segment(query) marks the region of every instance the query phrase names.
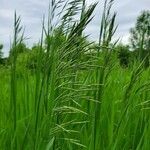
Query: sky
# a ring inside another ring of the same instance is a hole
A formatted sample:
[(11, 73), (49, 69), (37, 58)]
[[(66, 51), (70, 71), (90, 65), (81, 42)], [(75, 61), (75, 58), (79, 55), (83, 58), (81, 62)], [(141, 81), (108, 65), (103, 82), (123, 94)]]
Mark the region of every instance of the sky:
[[(4, 44), (4, 49), (3, 49), (5, 57), (6, 56), (8, 56), (9, 52), (10, 42), (11, 44), (11, 38), (13, 34), (13, 22), (14, 12), (16, 9), (17, 13), (21, 16), (23, 26), (25, 26), (25, 36), (29, 38), (26, 42), (30, 46), (35, 43), (39, 41), (41, 33), (41, 22), (43, 14), (46, 14), (48, 10), (48, 1), (50, 0), (0, 0), (0, 43)], [(150, 0), (115, 0), (113, 8), (114, 9), (112, 10), (117, 12), (116, 24), (119, 24), (118, 29), (114, 37), (114, 39), (121, 38), (123, 43), (128, 43), (130, 34), (129, 36), (129, 31), (131, 27), (134, 27), (136, 20), (137, 16), (139, 15), (142, 10), (149, 10), (150, 8)], [(95, 17), (85, 30), (85, 34), (91, 35), (90, 36), (90, 40), (98, 41), (98, 37), (100, 21), (102, 10), (104, 0), (87, 0), (87, 4), (90, 5), (90, 4), (95, 2), (99, 2), (96, 8), (94, 13)]]

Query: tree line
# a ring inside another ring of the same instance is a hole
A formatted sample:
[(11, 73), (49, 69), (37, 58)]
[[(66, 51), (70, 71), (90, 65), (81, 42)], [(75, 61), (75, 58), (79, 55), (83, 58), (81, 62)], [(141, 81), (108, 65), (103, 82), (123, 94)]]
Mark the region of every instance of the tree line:
[[(126, 68), (135, 63), (138, 62), (144, 61), (145, 68), (146, 66), (147, 68), (150, 64), (149, 59), (150, 61), (150, 11), (148, 10), (146, 11), (142, 11), (140, 15), (138, 16), (134, 27), (130, 29), (130, 34), (129, 43), (128, 45), (122, 44), (124, 43), (119, 43), (114, 47), (113, 48), (114, 55), (117, 56), (118, 59), (121, 66)], [(31, 69), (35, 68), (36, 67), (37, 57), (37, 51), (40, 47), (39, 44), (34, 45), (32, 48), (28, 48), (25, 43), (19, 43), (16, 48), (19, 55), (18, 59), (17, 61), (21, 64), (22, 64)], [(0, 65), (3, 65), (8, 66), (10, 63), (11, 58), (13, 54), (11, 50), (10, 51), (9, 55), (7, 58), (3, 58), (3, 54), (2, 50), (3, 48), (3, 44), (0, 44)], [(65, 36), (62, 34), (59, 39), (57, 39), (60, 44), (65, 40)], [(94, 51), (92, 52), (96, 52), (96, 43), (94, 43), (91, 49)], [(88, 55), (87, 53), (82, 55), (83, 59), (88, 59)], [(55, 41), (55, 34), (53, 37), (50, 37), (51, 40), (53, 38)], [(45, 43), (49, 42), (49, 40), (47, 39), (45, 39)], [(55, 33), (57, 37), (57, 32), (59, 32), (59, 30), (56, 30)], [(43, 51), (43, 56), (42, 58), (44, 59), (44, 48)], [(90, 41), (86, 41), (84, 42), (88, 42)], [(43, 61), (45, 61), (44, 60), (40, 60)]]

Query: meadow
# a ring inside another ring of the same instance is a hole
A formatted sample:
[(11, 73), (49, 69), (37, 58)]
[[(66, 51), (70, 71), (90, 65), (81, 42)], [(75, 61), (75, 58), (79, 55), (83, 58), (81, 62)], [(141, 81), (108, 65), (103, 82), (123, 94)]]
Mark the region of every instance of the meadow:
[[(21, 20), (15, 12), (14, 19), (14, 37), (10, 53), (11, 57), (7, 66), (0, 66), (0, 150), (87, 150), (150, 150), (150, 91), (150, 68), (144, 68), (144, 60), (134, 62), (130, 67), (121, 67), (118, 59), (116, 55), (113, 51), (117, 42), (113, 40), (113, 36), (117, 28), (115, 21), (116, 13), (110, 13), (114, 1), (106, 1), (104, 7), (100, 28), (99, 44), (95, 45), (87, 40), (87, 36), (82, 33), (92, 19), (94, 10), (97, 4), (86, 7), (84, 0), (73, 0), (65, 4), (61, 1), (57, 1), (53, 0), (49, 7), (49, 15), (47, 21), (43, 16), (43, 21), (40, 39), (34, 55), (34, 63), (30, 64), (33, 57), (30, 58), (30, 52), (20, 55), (18, 45), (24, 42), (24, 32), (22, 31)], [(80, 17), (75, 21), (76, 15)], [(56, 23), (56, 16), (59, 21)]]

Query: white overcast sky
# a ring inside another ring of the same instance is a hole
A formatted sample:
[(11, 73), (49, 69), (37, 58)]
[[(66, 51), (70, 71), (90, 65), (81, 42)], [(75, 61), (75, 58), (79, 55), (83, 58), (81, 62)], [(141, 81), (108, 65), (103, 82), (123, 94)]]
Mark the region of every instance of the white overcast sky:
[[(30, 38), (27, 42), (29, 43), (29, 45), (38, 41), (40, 37), (41, 31), (41, 19), (43, 15), (47, 12), (48, 8), (48, 1), (50, 0), (0, 0), (0, 43), (4, 43), (4, 52), (5, 56), (8, 55), (10, 39), (11, 36), (12, 38), (13, 21), (14, 11), (16, 10), (19, 15), (21, 15), (22, 21), (22, 23), (25, 27), (25, 35)], [(150, 0), (115, 0), (114, 6), (114, 10), (117, 11), (117, 24), (119, 24), (119, 27), (115, 36), (115, 38), (116, 38), (120, 37), (124, 43), (128, 42), (129, 33), (129, 29), (134, 26), (137, 17), (143, 9), (144, 10), (149, 10), (150, 8)], [(100, 21), (100, 16), (102, 11), (103, 1), (105, 0), (99, 0), (99, 3), (95, 11), (95, 17), (93, 21), (89, 24), (87, 29), (86, 30), (86, 34), (90, 34), (90, 38), (93, 40), (97, 40), (98, 38), (99, 27)], [(88, 4), (95, 2), (97, 0), (87, 0)]]

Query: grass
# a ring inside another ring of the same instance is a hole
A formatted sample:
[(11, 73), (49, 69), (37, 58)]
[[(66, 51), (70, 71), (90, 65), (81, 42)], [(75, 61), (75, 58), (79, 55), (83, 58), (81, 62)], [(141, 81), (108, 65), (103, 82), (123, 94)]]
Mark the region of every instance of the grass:
[[(1, 109), (0, 114), (1, 118), (0, 123), (0, 150), (74, 150), (78, 149), (99, 150), (118, 150), (123, 149), (148, 150), (150, 147), (149, 137), (150, 137), (150, 124), (149, 112), (150, 98), (149, 89), (150, 87), (149, 68), (144, 70), (143, 63), (137, 64), (131, 68), (123, 69), (119, 66), (117, 59), (113, 55), (113, 48), (116, 43), (112, 44), (112, 39), (116, 30), (115, 23), (116, 12), (112, 16), (110, 13), (113, 1), (106, 1), (100, 28), (99, 46), (95, 49), (96, 53), (90, 50), (92, 43), (86, 41), (87, 36), (83, 35), (83, 32), (88, 23), (92, 20), (93, 14), (96, 4), (86, 8), (85, 1), (77, 0), (72, 0), (67, 3), (52, 0), (50, 4), (49, 9), (49, 14), (47, 26), (45, 18), (43, 19), (42, 32), (36, 55), (37, 61), (36, 67), (33, 72), (25, 67), (18, 68), (17, 62), (19, 55), (16, 48), (18, 44), (22, 43), (24, 39), (20, 25), (20, 19), (15, 12), (14, 34), (14, 38), (12, 46), (11, 68), (0, 68), (0, 90), (0, 103)], [(63, 5), (64, 6), (60, 12), (56, 11)], [(86, 53), (89, 55), (88, 59), (84, 57)], [(54, 24), (56, 25), (58, 31), (56, 32)], [(58, 24), (55, 24), (57, 15)], [(77, 21), (77, 16), (80, 16)]]
[[(103, 102), (101, 106), (101, 119), (99, 124), (100, 136), (100, 148), (103, 149), (122, 149), (120, 148), (128, 149), (131, 147), (133, 149), (145, 149), (149, 148), (149, 143), (148, 139), (149, 133), (149, 93), (146, 87), (142, 87), (145, 82), (149, 79), (149, 71), (144, 71), (142, 76), (138, 82), (134, 87), (129, 99), (130, 105), (123, 118), (119, 118), (122, 116), (122, 113), (125, 109), (124, 104), (124, 93), (126, 92), (127, 86), (130, 82), (132, 71), (130, 70), (124, 70), (116, 67), (111, 73), (108, 79), (103, 96)], [(78, 89), (73, 89), (65, 87), (64, 93), (67, 89), (68, 95), (65, 95), (66, 98), (58, 99), (67, 102), (58, 105), (65, 105), (57, 107), (55, 109), (59, 116), (59, 123), (54, 127), (50, 130), (50, 123), (49, 119), (45, 113), (39, 112), (39, 119), (38, 123), (37, 132), (36, 138), (38, 138), (38, 143), (36, 149), (46, 149), (46, 145), (54, 140), (54, 138), (50, 139), (51, 134), (56, 137), (55, 142), (59, 143), (60, 149), (85, 149), (82, 147), (80, 148), (80, 143), (84, 144), (89, 150), (93, 138), (91, 132), (93, 127), (92, 122), (94, 115), (93, 113), (95, 109), (94, 107), (95, 101), (92, 97), (93, 97), (93, 85), (91, 85), (92, 90), (87, 91), (89, 84), (93, 83), (94, 73), (92, 72), (81, 72), (78, 76), (81, 85), (78, 85)], [(34, 100), (36, 88), (36, 76), (31, 75), (27, 73), (24, 78), (22, 77), (17, 79), (18, 85), (17, 89), (18, 93), (17, 98), (17, 132), (16, 130), (17, 137), (17, 141), (18, 149), (33, 149), (34, 147), (35, 126), (34, 119), (34, 115), (36, 115), (34, 109)], [(10, 131), (10, 120), (8, 119), (10, 116), (10, 110), (8, 106), (9, 102), (10, 94), (9, 80), (9, 75), (7, 72), (7, 76), (0, 81), (0, 86), (2, 90), (1, 95), (1, 123), (1, 149), (11, 149), (9, 144), (10, 137), (13, 133)], [(72, 98), (74, 100), (73, 107), (69, 106), (66, 106), (68, 102), (67, 101), (71, 101)], [(44, 105), (39, 107), (41, 112), (44, 106)], [(82, 97), (79, 92), (81, 90), (85, 92), (81, 92)], [(6, 70), (5, 72), (2, 74), (6, 74)], [(72, 91), (69, 93), (70, 89)], [(122, 120), (120, 124), (120, 119)], [(46, 130), (46, 126), (48, 125)], [(73, 138), (77, 138), (76, 140)]]

